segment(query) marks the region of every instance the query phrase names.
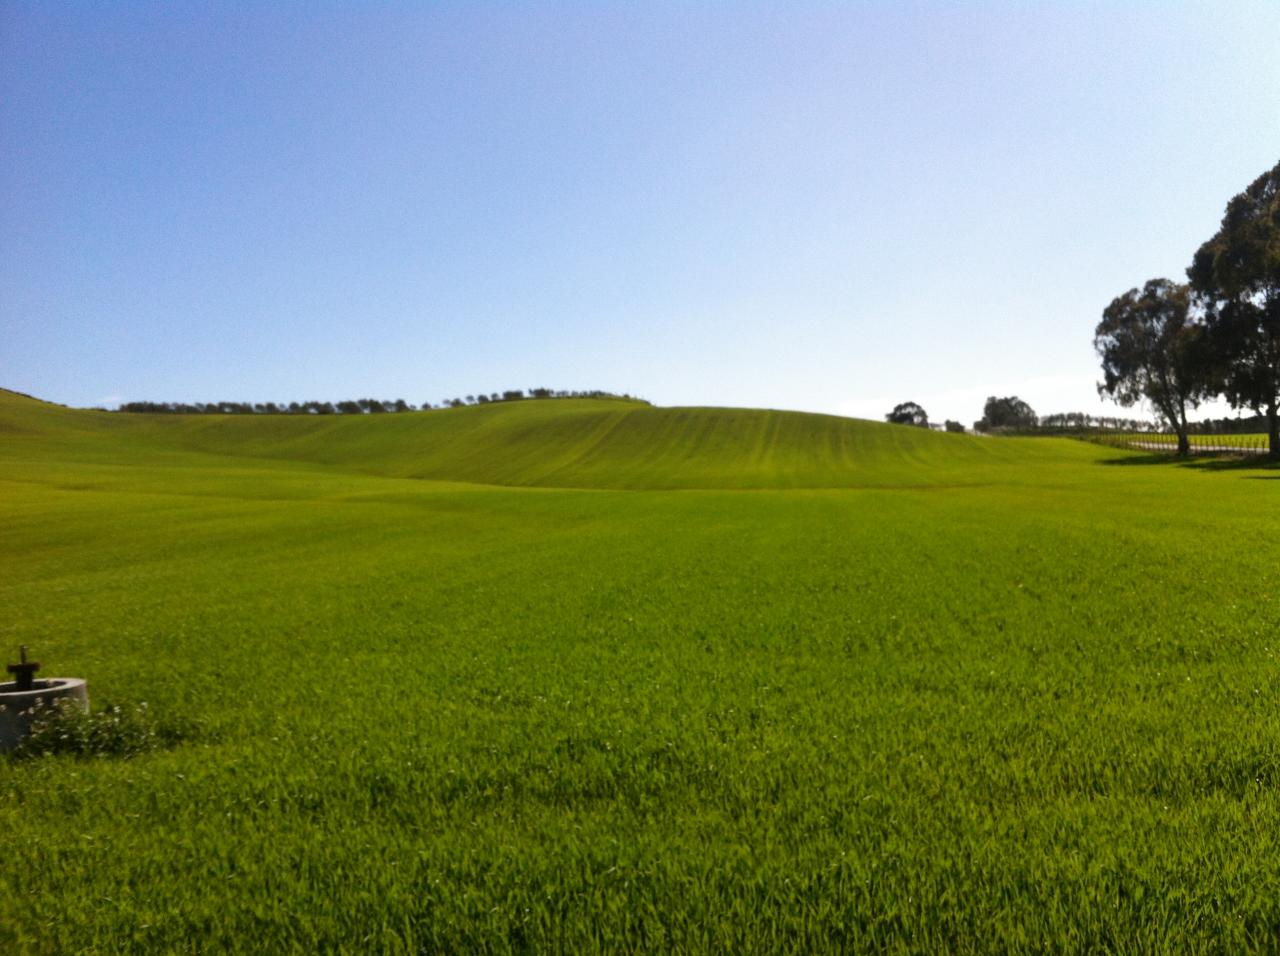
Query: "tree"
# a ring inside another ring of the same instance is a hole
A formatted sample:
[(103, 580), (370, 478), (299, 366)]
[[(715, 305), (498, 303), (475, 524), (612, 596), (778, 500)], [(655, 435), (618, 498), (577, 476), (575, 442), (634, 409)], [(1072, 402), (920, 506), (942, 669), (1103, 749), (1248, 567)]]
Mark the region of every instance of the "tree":
[(964, 425), (957, 421), (951, 420), (945, 420), (945, 430), (949, 433), (964, 433), (965, 431)]
[(1178, 435), (1178, 455), (1189, 455), (1187, 407), (1195, 407), (1207, 392), (1207, 365), (1202, 328), (1189, 319), (1191, 300), (1189, 287), (1163, 278), (1148, 281), (1141, 290), (1133, 289), (1114, 299), (1104, 311), (1102, 321), (1096, 326), (1094, 344), (1102, 362), (1104, 380), (1097, 389), (1126, 408), (1145, 400)]
[(974, 424), (975, 431), (986, 432), (997, 429), (1010, 429), (1033, 428), (1037, 425), (1037, 417), (1030, 405), (1015, 396), (1000, 398), (992, 396), (985, 401), (983, 418)]
[(886, 421), (893, 424), (911, 425), (921, 427), (928, 427), (928, 419), (926, 411), (916, 403), (908, 401), (895, 406), (893, 410), (884, 417)]
[(1270, 456), (1280, 458), (1280, 162), (1228, 202), (1219, 231), (1200, 247), (1186, 273), (1204, 311), (1209, 343), (1221, 376), (1221, 392), (1236, 409), (1244, 407), (1267, 414)]

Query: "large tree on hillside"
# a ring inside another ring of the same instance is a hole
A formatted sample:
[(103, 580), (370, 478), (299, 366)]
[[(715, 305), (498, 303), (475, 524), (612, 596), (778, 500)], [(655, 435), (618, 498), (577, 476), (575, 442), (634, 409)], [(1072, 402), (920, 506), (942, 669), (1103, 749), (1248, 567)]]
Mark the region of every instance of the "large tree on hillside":
[(915, 402), (908, 401), (897, 405), (884, 417), (888, 423), (911, 425), (921, 427), (929, 427), (927, 412)]
[(1163, 278), (1148, 281), (1141, 290), (1132, 289), (1111, 301), (1095, 331), (1094, 345), (1102, 361), (1104, 380), (1097, 389), (1126, 408), (1146, 400), (1178, 434), (1178, 455), (1190, 454), (1186, 410), (1195, 407), (1208, 391), (1203, 328), (1190, 320), (1191, 293), (1188, 287)]
[(1188, 271), (1191, 286), (1203, 306), (1210, 344), (1221, 371), (1223, 393), (1235, 408), (1246, 407), (1267, 415), (1270, 454), (1280, 458), (1280, 162), (1228, 202), (1219, 231), (1199, 248)]
[(983, 418), (974, 424), (975, 430), (985, 432), (1001, 428), (1017, 429), (1034, 428), (1038, 422), (1036, 414), (1030, 405), (1016, 396), (998, 398), (991, 395), (985, 402)]

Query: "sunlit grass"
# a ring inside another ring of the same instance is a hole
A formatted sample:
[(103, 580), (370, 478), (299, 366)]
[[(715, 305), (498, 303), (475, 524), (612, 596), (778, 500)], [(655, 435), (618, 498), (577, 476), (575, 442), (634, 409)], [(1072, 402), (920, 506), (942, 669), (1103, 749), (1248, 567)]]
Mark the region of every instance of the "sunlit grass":
[[(931, 952), (1270, 951), (1277, 941), (1280, 801), (1280, 542), (1275, 469), (1181, 467), (1078, 442), (940, 436), (823, 419), (789, 424), (851, 432), (846, 474), (828, 453), (805, 457), (802, 439), (781, 433), (763, 448), (798, 449), (776, 468), (782, 489), (767, 490), (763, 450), (749, 491), (503, 488), (498, 438), (480, 440), (466, 411), (396, 417), (444, 429), (458, 413), (458, 479), (489, 467), (489, 486), (412, 480), (411, 430), (366, 441), (368, 461), (284, 434), (273, 451), (256, 421), (242, 420), (256, 455), (236, 455), (232, 422), (214, 440), (154, 423), (51, 422), (39, 409), (10, 405), (0, 455), (0, 642), (31, 644), (52, 675), (88, 677), (91, 695), (184, 731), (159, 749), (1, 761), (0, 949), (22, 951), (904, 951)], [(613, 485), (687, 488), (716, 476), (714, 445), (732, 462), (749, 461), (744, 445), (690, 411), (666, 451), (627, 466), (627, 434), (613, 434), (611, 451), (556, 452), (556, 469), (582, 483), (617, 460)], [(541, 484), (533, 421), (489, 419), (521, 456), (520, 484)], [(680, 441), (698, 480), (680, 478)]]

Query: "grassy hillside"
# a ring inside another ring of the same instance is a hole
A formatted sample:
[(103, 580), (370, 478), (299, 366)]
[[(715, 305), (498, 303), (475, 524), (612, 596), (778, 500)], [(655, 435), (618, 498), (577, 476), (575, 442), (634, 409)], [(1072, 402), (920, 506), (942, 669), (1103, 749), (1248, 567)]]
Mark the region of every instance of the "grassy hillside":
[[(28, 642), (51, 673), (84, 676), (106, 725), (88, 754), (0, 760), (0, 952), (1268, 952), (1280, 926), (1280, 514), (1275, 467), (1191, 466), (1070, 442), (959, 438), (817, 416), (537, 403), (373, 419), (150, 419), (61, 409), (0, 394), (0, 650)], [(134, 757), (117, 746), (143, 700), (158, 735)]]
[(1003, 442), (823, 415), (742, 409), (664, 408), (615, 401), (565, 400), (524, 401), (417, 413), (370, 416), (302, 416), (130, 415), (63, 409), (0, 391), (0, 430), (11, 437), (11, 455), (27, 448), (37, 457), (63, 453), (98, 462), (172, 461), (180, 454), (295, 462), (369, 474), (518, 486), (655, 489), (700, 488), (800, 488), (934, 485), (971, 480), (984, 469), (1016, 463), (1022, 467), (1089, 458), (1089, 452), (1070, 442)]

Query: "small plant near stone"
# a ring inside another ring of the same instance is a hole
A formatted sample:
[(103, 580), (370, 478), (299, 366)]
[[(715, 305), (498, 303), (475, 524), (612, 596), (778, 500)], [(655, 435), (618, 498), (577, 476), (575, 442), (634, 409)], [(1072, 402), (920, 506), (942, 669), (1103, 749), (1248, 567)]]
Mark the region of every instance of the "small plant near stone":
[(40, 703), (29, 713), (29, 733), (12, 753), (17, 759), (65, 754), (83, 757), (108, 757), (125, 758), (176, 745), (188, 736), (186, 729), (176, 724), (157, 720), (145, 703), (106, 706), (88, 713), (66, 702)]

